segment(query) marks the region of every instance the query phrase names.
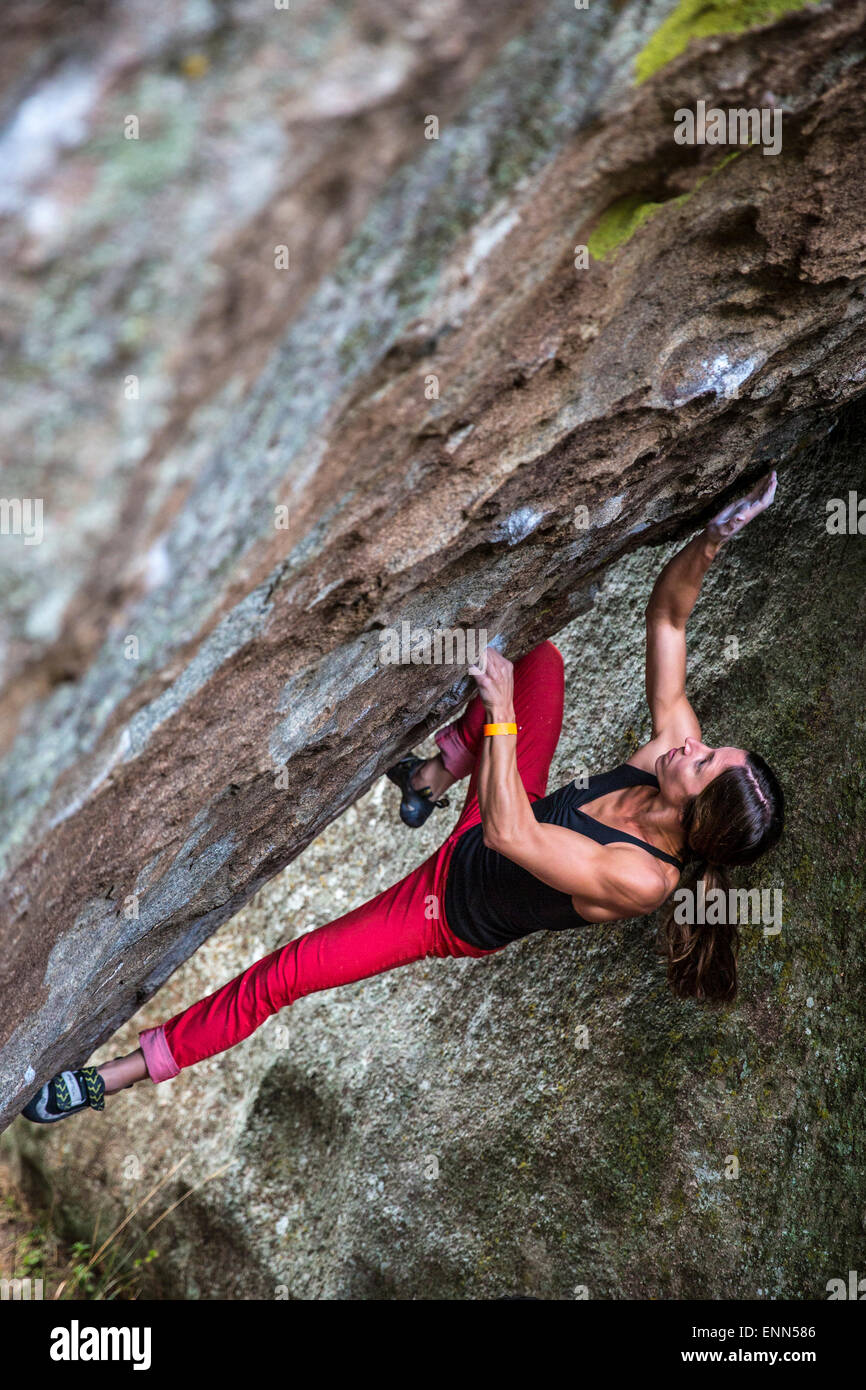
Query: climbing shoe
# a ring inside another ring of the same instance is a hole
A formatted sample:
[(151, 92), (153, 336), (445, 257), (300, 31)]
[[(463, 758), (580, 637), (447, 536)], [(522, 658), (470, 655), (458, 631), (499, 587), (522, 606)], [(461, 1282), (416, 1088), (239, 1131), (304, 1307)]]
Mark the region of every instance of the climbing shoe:
[(411, 781), (416, 770), (423, 765), (424, 760), (411, 755), (403, 759), (387, 770), (386, 776), (400, 788), (402, 795), (400, 814), (402, 821), (411, 828), (417, 828), (424, 824), (434, 809), (447, 807), (448, 803), (447, 799), (433, 800), (430, 787), (414, 788)]
[(105, 1087), (103, 1079), (95, 1067), (85, 1067), (78, 1070), (68, 1070), (61, 1072), (44, 1085), (31, 1100), (21, 1113), (28, 1119), (39, 1124), (54, 1123), (87, 1108), (102, 1111), (104, 1107)]

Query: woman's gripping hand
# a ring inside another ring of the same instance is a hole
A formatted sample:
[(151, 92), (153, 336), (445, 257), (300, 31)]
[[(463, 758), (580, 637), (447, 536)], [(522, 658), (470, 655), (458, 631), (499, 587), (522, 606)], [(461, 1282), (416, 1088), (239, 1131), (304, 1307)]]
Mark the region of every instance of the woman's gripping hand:
[(490, 722), (513, 722), (514, 716), (513, 693), (513, 664), (493, 647), (488, 646), (485, 651), (485, 655), (483, 667), (472, 665), (469, 669), (469, 674), (475, 678), (478, 690), (485, 707)]
[(726, 507), (709, 522), (706, 528), (708, 537), (720, 544), (735, 535), (773, 502), (777, 484), (777, 471), (773, 470), (764, 477), (750, 493)]

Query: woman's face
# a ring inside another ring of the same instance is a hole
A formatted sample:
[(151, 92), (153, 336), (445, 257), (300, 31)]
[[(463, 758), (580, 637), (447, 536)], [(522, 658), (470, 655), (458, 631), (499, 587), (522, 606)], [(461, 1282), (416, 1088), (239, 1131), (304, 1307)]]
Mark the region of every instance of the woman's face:
[(696, 795), (726, 768), (745, 765), (747, 756), (743, 749), (729, 746), (714, 748), (692, 738), (687, 738), (681, 747), (673, 748), (659, 756), (655, 764), (655, 771), (662, 793), (669, 802), (678, 805), (682, 804), (690, 797)]

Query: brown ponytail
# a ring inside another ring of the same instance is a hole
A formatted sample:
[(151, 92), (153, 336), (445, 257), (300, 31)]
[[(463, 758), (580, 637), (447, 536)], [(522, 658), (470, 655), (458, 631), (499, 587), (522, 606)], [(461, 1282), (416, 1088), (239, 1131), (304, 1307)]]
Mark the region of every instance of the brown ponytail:
[[(686, 870), (677, 890), (695, 891), (703, 878), (706, 894), (720, 888), (727, 897), (730, 886), (728, 867), (752, 864), (778, 841), (784, 827), (784, 797), (777, 777), (759, 754), (748, 752), (745, 765), (724, 770), (684, 806), (682, 816), (687, 858)], [(728, 921), (702, 924), (676, 921), (677, 904), (673, 897), (665, 908), (659, 938), (660, 950), (667, 955), (669, 984), (677, 997), (709, 1002), (732, 1001), (737, 994), (737, 962), (740, 940), (736, 924)]]

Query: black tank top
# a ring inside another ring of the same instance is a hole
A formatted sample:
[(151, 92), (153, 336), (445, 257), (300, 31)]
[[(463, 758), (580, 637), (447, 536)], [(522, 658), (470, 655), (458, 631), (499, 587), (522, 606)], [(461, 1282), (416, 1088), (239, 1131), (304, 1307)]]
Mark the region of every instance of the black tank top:
[[(484, 845), (481, 824), (465, 832), (457, 841), (448, 868), (445, 890), (445, 916), (450, 929), (462, 940), (480, 949), (495, 949), (540, 930), (561, 930), (586, 923), (574, 908), (570, 895), (554, 889), (508, 858)], [(612, 791), (639, 784), (659, 786), (656, 775), (624, 763), (607, 772), (591, 776), (587, 788), (577, 788), (573, 782), (531, 804), (536, 821), (563, 826), (603, 844), (622, 841), (638, 844), (654, 855), (681, 868), (682, 862), (660, 849), (624, 831), (603, 824), (584, 813), (580, 807)]]

